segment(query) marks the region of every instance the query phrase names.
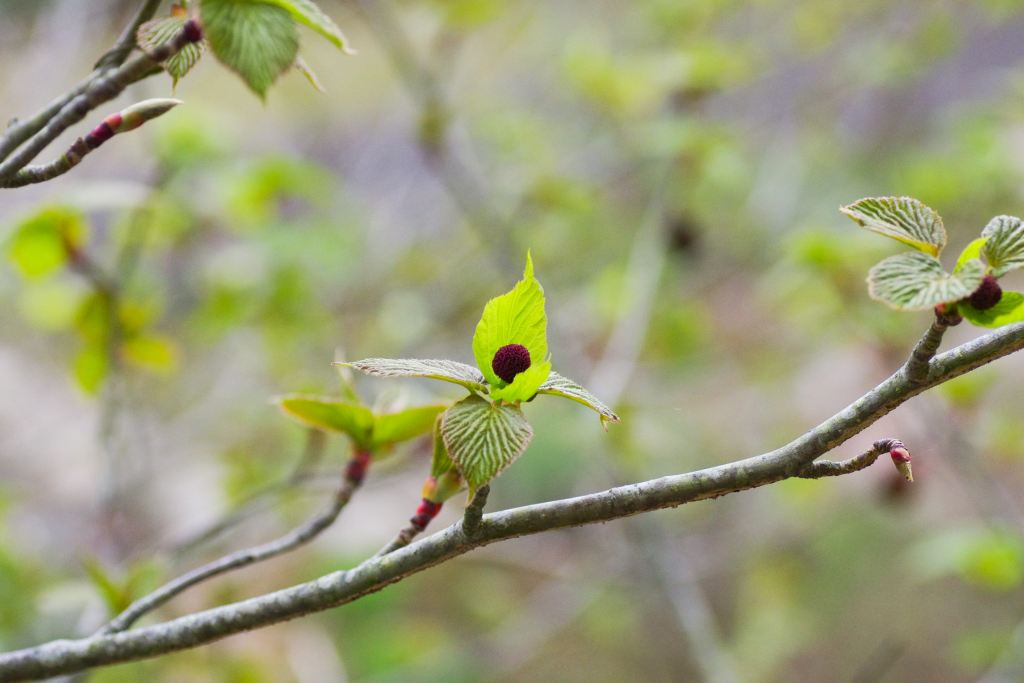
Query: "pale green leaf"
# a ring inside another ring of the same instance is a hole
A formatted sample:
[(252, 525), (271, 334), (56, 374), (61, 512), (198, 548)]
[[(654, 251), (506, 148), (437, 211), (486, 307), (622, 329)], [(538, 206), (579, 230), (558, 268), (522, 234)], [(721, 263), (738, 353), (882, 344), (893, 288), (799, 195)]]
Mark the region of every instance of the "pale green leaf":
[(447, 406), (443, 405), (428, 405), (410, 408), (394, 413), (376, 415), (374, 419), (372, 437), (372, 443), (376, 448), (401, 442), (418, 437), (431, 431), (439, 414), (445, 410)]
[(72, 374), (79, 387), (86, 393), (92, 395), (98, 392), (107, 376), (109, 369), (109, 364), (105, 348), (100, 343), (92, 343), (81, 349), (74, 357), (72, 367)]
[(328, 431), (345, 433), (361, 446), (369, 446), (374, 423), (374, 417), (371, 411), (364, 406), (329, 397), (304, 394), (290, 394), (276, 398), (276, 402), (284, 414), (306, 426)]
[(958, 305), (958, 309), (962, 316), (973, 324), (983, 327), (995, 328), (1012, 323), (1024, 321), (1024, 294), (1017, 292), (1005, 291), (997, 304), (991, 308), (984, 310), (977, 310), (967, 302), (963, 302)]
[(975, 259), (979, 259), (986, 241), (985, 237), (978, 237), (966, 246), (959, 256), (954, 269), (954, 273), (959, 273), (967, 262)]
[(982, 254), (990, 266), (995, 277), (999, 277), (1012, 270), (1024, 266), (1024, 223), (1019, 218), (1002, 215), (992, 219), (982, 231), (982, 235), (986, 240)]
[[(547, 328), (544, 293), (540, 284), (534, 276), (532, 258), (528, 253), (523, 279), (518, 282), (510, 292), (492, 299), (486, 304), (481, 318), (476, 328), (473, 341), (473, 350), (479, 368), (490, 384), (495, 387), (503, 387), (506, 383), (494, 373), (492, 363), (496, 352), (505, 345), (518, 344), (523, 346), (529, 351), (531, 367), (548, 361)], [(514, 392), (518, 396), (532, 397), (548, 375), (535, 372), (529, 375), (529, 382), (522, 381)]]
[[(141, 25), (138, 30), (136, 36), (139, 47), (148, 52), (173, 39), (182, 29), (189, 18), (183, 12), (172, 16), (152, 20)], [(190, 43), (181, 48), (178, 52), (162, 64), (164, 68), (172, 78), (174, 85), (189, 72), (202, 56), (205, 46), (204, 40), (196, 43)]]
[(63, 207), (56, 206), (44, 208), (21, 222), (15, 229), (6, 247), (7, 255), (21, 275), (27, 278), (39, 278), (50, 274), (63, 266), (69, 258), (69, 249), (79, 248), (86, 239), (87, 227), (84, 217), (77, 211)]
[(166, 337), (154, 334), (144, 334), (130, 337), (123, 343), (121, 351), (124, 358), (137, 366), (150, 370), (159, 374), (170, 374), (177, 369), (179, 357), (179, 350), (174, 341)]
[(440, 414), (435, 419), (433, 430), (433, 445), (431, 467), (431, 476), (437, 478), (450, 471), (456, 467), (450, 458), (442, 436), (442, 426), (444, 418), (444, 414)]
[(326, 93), (326, 90), (315, 72), (305, 60), (300, 55), (295, 60), (294, 68), (299, 71), (314, 89), (321, 93)]
[(577, 383), (552, 371), (548, 379), (540, 386), (539, 393), (550, 394), (567, 398), (588, 407), (598, 413), (603, 427), (609, 422), (619, 422), (619, 417), (614, 411), (586, 389)]
[(354, 50), (349, 48), (347, 40), (336, 23), (311, 0), (260, 0), (269, 4), (275, 5), (289, 12), (294, 19), (314, 30), (347, 54), (355, 54)]
[(900, 310), (921, 310), (930, 308), (940, 303), (957, 301), (970, 295), (980, 284), (985, 272), (985, 266), (978, 260), (967, 261), (959, 273), (952, 275), (944, 271), (940, 262), (934, 257), (918, 252), (908, 252), (887, 258), (872, 268), (868, 274), (869, 293), (871, 297)]
[(370, 358), (352, 362), (336, 363), (336, 365), (348, 366), (373, 376), (388, 377), (406, 376), (411, 377), (422, 377), (451, 382), (463, 386), (472, 391), (486, 392), (485, 377), (475, 368), (466, 364), (447, 360), (421, 359), (392, 359)]
[(298, 53), (299, 37), (295, 22), (288, 11), (278, 6), (255, 0), (202, 0), (201, 13), (205, 35), (214, 53), (220, 61), (238, 73), (251, 89), (263, 98), (267, 90), (280, 75), (294, 64)]
[(865, 228), (904, 243), (920, 251), (937, 257), (946, 243), (946, 234), (942, 220), (938, 213), (917, 200), (909, 197), (874, 197), (859, 200), (847, 206), (841, 207), (840, 211)]
[(478, 488), (489, 482), (516, 459), (526, 448), (532, 438), (533, 430), (518, 407), (494, 404), (476, 395), (472, 395), (455, 404), (444, 413), (441, 427), (443, 440), (449, 456), (456, 465), (469, 486), (471, 499)]

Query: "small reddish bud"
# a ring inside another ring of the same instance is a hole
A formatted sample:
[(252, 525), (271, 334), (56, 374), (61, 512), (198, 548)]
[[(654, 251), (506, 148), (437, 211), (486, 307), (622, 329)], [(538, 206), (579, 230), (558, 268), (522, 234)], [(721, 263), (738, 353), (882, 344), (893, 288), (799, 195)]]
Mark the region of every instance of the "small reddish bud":
[(934, 310), (936, 318), (943, 324), (948, 327), (955, 326), (961, 323), (963, 319), (956, 305), (952, 303), (941, 303), (936, 305)]
[(345, 476), (346, 480), (356, 485), (361, 484), (364, 478), (370, 463), (371, 455), (370, 451), (359, 449), (352, 457), (346, 465)]
[(188, 20), (183, 27), (184, 34), (187, 40), (192, 43), (196, 43), (202, 40), (203, 36), (202, 28), (198, 21), (194, 18)]
[(419, 505), (414, 516), (410, 519), (410, 523), (420, 531), (424, 530), (432, 519), (438, 514), (441, 509), (443, 504), (423, 499)]
[(898, 441), (890, 451), (890, 456), (896, 468), (905, 479), (909, 482), (913, 482), (913, 476), (911, 466), (911, 457), (907, 449)]
[(998, 304), (1002, 297), (1003, 292), (995, 277), (991, 275), (986, 275), (981, 284), (970, 296), (968, 300), (971, 306), (978, 310), (986, 310), (991, 308)]
[(422, 488), (421, 497), (426, 500), (437, 503), (442, 503), (455, 495), (464, 487), (464, 483), (460, 475), (457, 470), (452, 469), (436, 477), (431, 476), (426, 479)]
[(492, 361), (492, 369), (497, 376), (507, 383), (511, 383), (516, 375), (528, 369), (531, 365), (530, 353), (526, 347), (519, 344), (509, 344), (498, 349)]

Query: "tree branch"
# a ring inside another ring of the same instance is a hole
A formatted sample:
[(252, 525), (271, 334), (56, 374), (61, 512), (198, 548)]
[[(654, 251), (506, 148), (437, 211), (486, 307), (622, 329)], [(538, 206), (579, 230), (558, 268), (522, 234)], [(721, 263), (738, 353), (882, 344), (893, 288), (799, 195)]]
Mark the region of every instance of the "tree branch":
[(290, 588), (128, 632), (71, 640), (60, 640), (0, 655), (0, 681), (48, 677), (108, 664), (140, 659), (196, 647), (232, 635), (348, 603), (421, 571), (479, 547), (520, 536), (615, 519), (751, 489), (796, 476), (814, 460), (859, 433), (904, 402), (926, 390), (1024, 348), (1024, 322), (1004, 327), (931, 359), (923, 382), (911, 383), (903, 367), (840, 412), (781, 448), (758, 456), (689, 473), (663, 477), (574, 498), (542, 503), (485, 515), (471, 539), (459, 523), (397, 551), (369, 559), (353, 569), (335, 572)]
[[(46, 118), (45, 124), (30, 136), (27, 141), (0, 164), (0, 184), (9, 179), (28, 164), (48, 145), (69, 127), (79, 122), (91, 111), (100, 105), (117, 97), (127, 86), (144, 78), (160, 68), (161, 63), (176, 54), (186, 45), (200, 40), (202, 36), (198, 23), (191, 19), (175, 37), (146, 54), (137, 55), (116, 69), (98, 74), (87, 82), (78, 93), (62, 104), (56, 113)], [(41, 120), (41, 115), (33, 118), (33, 124), (23, 130), (19, 129), (18, 136), (31, 129)], [(42, 113), (47, 113), (62, 100), (58, 99)], [(7, 135), (1, 146), (7, 146)]]
[(949, 325), (945, 318), (936, 313), (936, 318), (926, 332), (915, 346), (905, 365), (905, 370), (908, 380), (912, 383), (922, 382), (927, 376), (929, 362), (934, 356), (942, 340), (944, 334)]
[(362, 482), (371, 454), (364, 450), (356, 450), (347, 467), (330, 505), (302, 524), (277, 540), (230, 554), (184, 574), (134, 602), (97, 633), (103, 635), (124, 631), (140, 618), (192, 587), (209, 579), (289, 552), (311, 541), (333, 524)]
[(98, 70), (102, 70), (119, 66), (125, 61), (136, 45), (136, 35), (140, 26), (152, 18), (161, 4), (163, 0), (144, 0), (130, 23), (125, 28), (113, 47), (104, 54), (93, 67)]

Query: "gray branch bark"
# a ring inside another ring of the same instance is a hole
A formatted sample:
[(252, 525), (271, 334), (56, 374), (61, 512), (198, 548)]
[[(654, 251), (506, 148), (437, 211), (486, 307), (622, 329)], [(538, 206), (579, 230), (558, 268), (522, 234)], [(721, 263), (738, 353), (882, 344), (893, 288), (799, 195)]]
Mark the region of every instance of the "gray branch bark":
[(910, 382), (904, 366), (873, 389), (829, 419), (784, 446), (764, 454), (690, 473), (667, 476), (574, 498), (542, 503), (484, 515), (471, 538), (459, 523), (385, 556), (376, 556), (351, 569), (335, 572), (296, 586), (136, 630), (75, 640), (60, 640), (0, 655), (0, 681), (35, 679), (80, 671), (93, 667), (141, 659), (200, 646), (225, 637), (345, 604), (473, 549), (520, 536), (615, 519), (751, 489), (799, 475), (813, 461), (853, 437), (904, 402), (926, 390), (1024, 348), (1024, 322), (1005, 327), (932, 358), (922, 382)]

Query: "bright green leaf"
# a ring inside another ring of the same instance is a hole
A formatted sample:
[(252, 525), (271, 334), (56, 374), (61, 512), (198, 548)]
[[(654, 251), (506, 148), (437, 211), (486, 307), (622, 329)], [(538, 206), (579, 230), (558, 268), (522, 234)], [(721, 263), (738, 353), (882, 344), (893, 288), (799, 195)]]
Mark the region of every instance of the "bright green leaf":
[[(528, 253), (523, 279), (518, 282), (510, 292), (490, 300), (486, 305), (475, 331), (473, 342), (473, 350), (479, 368), (490, 384), (495, 387), (504, 387), (506, 383), (493, 372), (492, 363), (496, 352), (505, 345), (516, 344), (524, 346), (530, 353), (531, 369), (548, 361), (547, 328), (544, 293), (540, 284), (534, 276), (532, 258)], [(525, 400), (533, 396), (548, 374), (539, 370), (528, 374), (526, 378), (515, 377), (512, 384), (520, 383), (506, 396), (494, 396), (508, 400)]]
[(376, 415), (374, 421), (372, 436), (372, 442), (375, 447), (385, 446), (412, 439), (427, 433), (431, 430), (439, 414), (446, 409), (446, 405), (429, 405), (410, 408), (395, 413)]
[(970, 295), (981, 283), (985, 270), (984, 265), (976, 259), (965, 263), (960, 272), (954, 275), (946, 273), (937, 258), (918, 252), (908, 252), (887, 258), (872, 268), (868, 274), (869, 293), (871, 297), (899, 310), (921, 310), (930, 308), (939, 303), (958, 301)]
[(984, 310), (977, 310), (967, 302), (963, 302), (958, 305), (958, 310), (965, 319), (978, 326), (993, 328), (998, 327), (1012, 323), (1024, 321), (1024, 295), (1018, 292), (1006, 291), (998, 303), (991, 308)]
[(590, 408), (599, 414), (602, 426), (606, 426), (607, 422), (619, 422), (619, 417), (611, 408), (579, 384), (556, 373), (552, 372), (548, 378), (540, 387), (539, 393), (557, 395), (577, 402)]
[(15, 229), (7, 245), (7, 254), (21, 275), (27, 278), (38, 278), (51, 274), (67, 262), (69, 249), (80, 247), (85, 241), (87, 228), (84, 217), (78, 212), (65, 207), (46, 207), (20, 223)]
[(983, 230), (982, 235), (986, 240), (982, 253), (987, 262), (991, 266), (993, 275), (999, 277), (1011, 270), (1024, 266), (1024, 223), (1019, 218), (1002, 215), (992, 219)]
[(953, 272), (958, 273), (964, 266), (968, 262), (972, 260), (979, 259), (986, 242), (986, 238), (980, 237), (974, 240), (966, 246), (959, 256)]
[(468, 483), (471, 499), (475, 494), (476, 490), (489, 482), (516, 459), (526, 448), (532, 438), (533, 430), (518, 407), (494, 404), (476, 395), (472, 395), (455, 404), (444, 413), (441, 428), (444, 443), (450, 457)]
[(484, 376), (474, 367), (456, 361), (424, 359), (392, 359), (371, 358), (358, 361), (335, 364), (351, 367), (373, 376), (388, 377), (402, 376), (431, 378), (458, 384), (471, 390), (481, 392), (486, 391)]
[(97, 394), (107, 374), (109, 365), (105, 350), (100, 344), (90, 344), (78, 352), (73, 361), (73, 375), (80, 388), (88, 394)]
[[(181, 31), (188, 19), (187, 15), (183, 14), (155, 19), (140, 25), (136, 37), (139, 47), (148, 52), (171, 40)], [(184, 77), (199, 60), (205, 48), (205, 41), (187, 44), (174, 55), (163, 63), (164, 68), (172, 78), (173, 85), (176, 86), (179, 80)]]
[(276, 399), (277, 404), (286, 415), (307, 426), (327, 431), (345, 433), (361, 446), (369, 446), (374, 423), (374, 417), (371, 411), (364, 406), (328, 397), (303, 394), (289, 394)]
[(942, 220), (938, 213), (917, 200), (909, 197), (875, 197), (862, 199), (847, 206), (841, 207), (840, 211), (865, 228), (904, 243), (918, 250), (937, 257), (945, 245), (947, 239)]
[(145, 334), (132, 337), (123, 343), (122, 351), (126, 359), (138, 366), (162, 374), (168, 374), (176, 370), (178, 363), (178, 348), (174, 341), (161, 335)]
[(297, 28), (291, 14), (281, 7), (256, 0), (202, 0), (201, 13), (205, 34), (215, 54), (220, 61), (238, 73), (251, 89), (263, 99), (267, 90), (280, 75), (294, 64), (298, 53), (299, 39)]
[(353, 50), (348, 47), (347, 40), (339, 28), (329, 16), (325, 13), (311, 0), (260, 0), (267, 3), (278, 6), (288, 11), (295, 20), (309, 27), (324, 37), (347, 54), (356, 54)]
[(523, 372), (519, 373), (514, 377), (513, 382), (504, 386), (491, 386), (490, 395), (495, 399), (513, 403), (531, 400), (537, 394), (540, 387), (551, 372), (551, 364), (548, 360), (541, 363), (536, 363)]

